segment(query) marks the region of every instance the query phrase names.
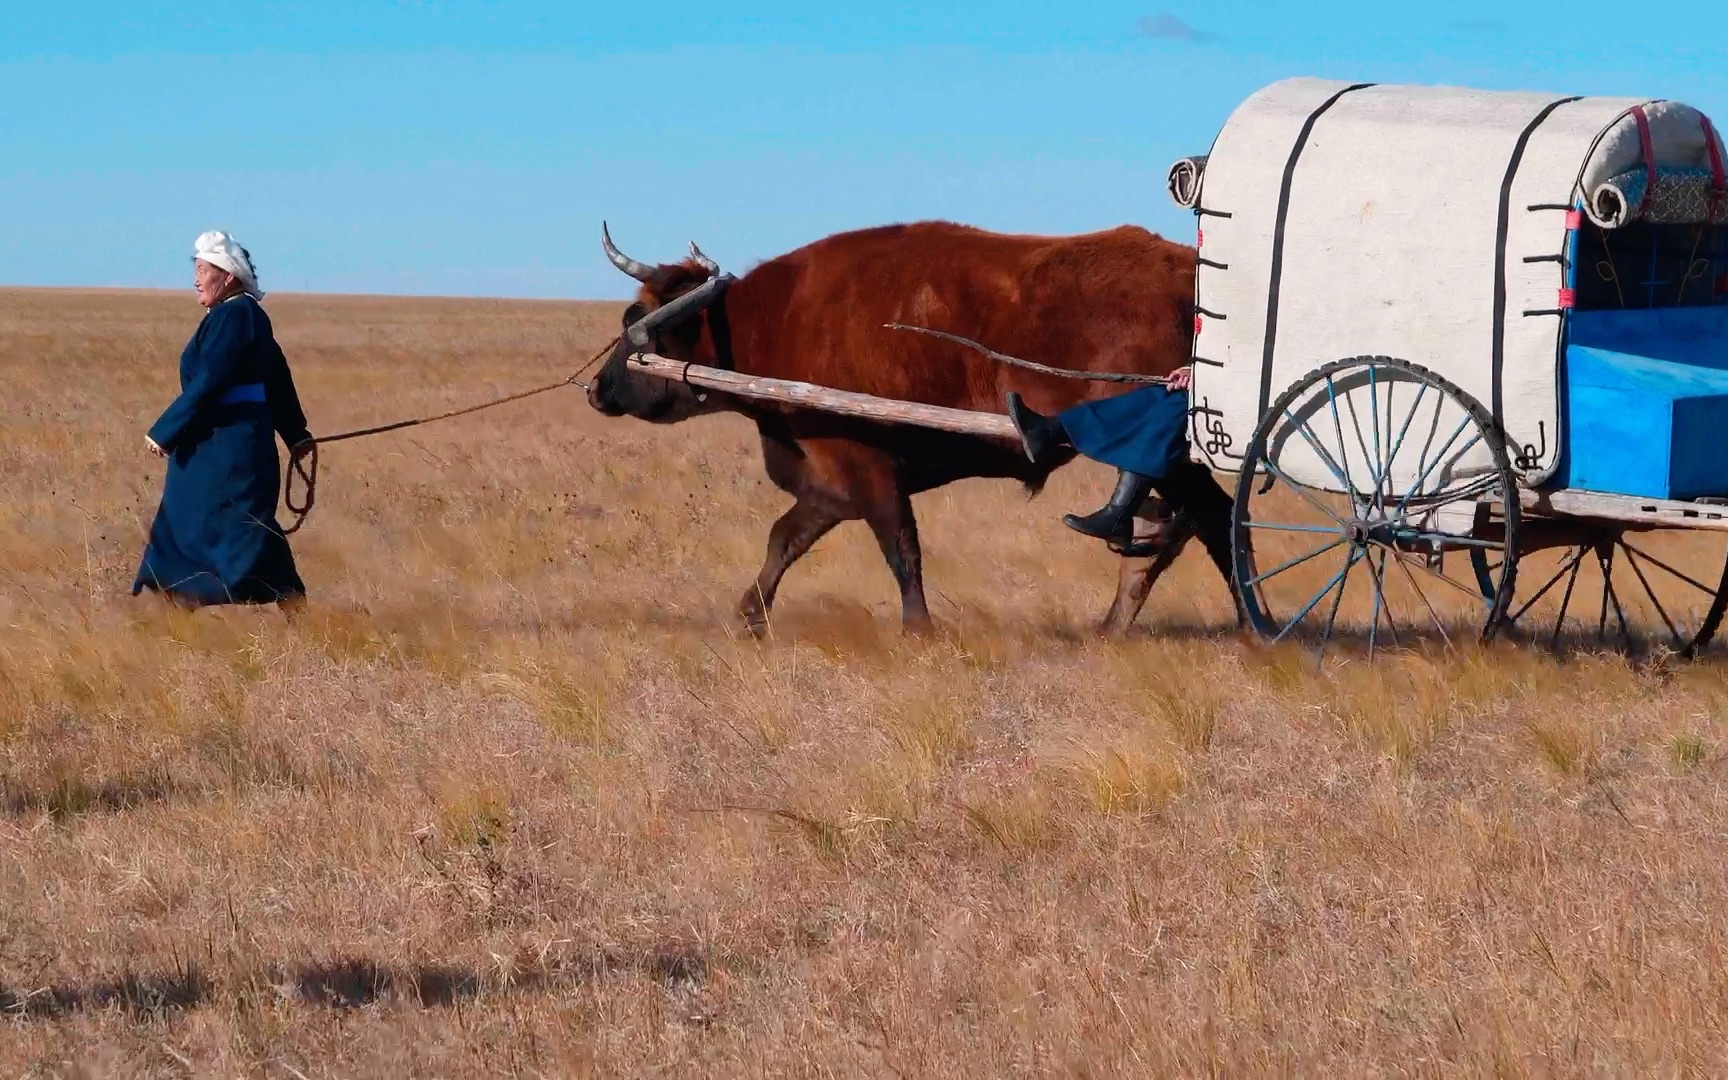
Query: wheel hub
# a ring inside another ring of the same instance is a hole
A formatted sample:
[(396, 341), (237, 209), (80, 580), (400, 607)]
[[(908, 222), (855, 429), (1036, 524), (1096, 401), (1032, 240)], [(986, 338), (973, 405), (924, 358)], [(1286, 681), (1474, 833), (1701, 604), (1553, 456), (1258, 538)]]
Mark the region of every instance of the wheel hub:
[(1390, 546), (1397, 546), (1400, 539), (1399, 523), (1385, 519), (1374, 519), (1356, 518), (1344, 523), (1343, 536), (1355, 547), (1365, 547), (1371, 544), (1382, 544)]

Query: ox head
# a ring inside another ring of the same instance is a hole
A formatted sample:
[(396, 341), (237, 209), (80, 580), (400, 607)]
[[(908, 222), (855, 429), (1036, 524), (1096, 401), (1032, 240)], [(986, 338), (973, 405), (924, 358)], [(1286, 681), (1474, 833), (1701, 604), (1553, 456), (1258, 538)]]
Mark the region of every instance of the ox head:
[(627, 415), (657, 423), (674, 423), (713, 409), (705, 396), (684, 383), (653, 377), (629, 368), (628, 357), (648, 351), (672, 359), (706, 365), (718, 364), (713, 326), (716, 311), (722, 309), (724, 289), (732, 280), (692, 242), (688, 260), (651, 266), (628, 257), (615, 246), (603, 222), (601, 242), (612, 265), (642, 284), (636, 298), (623, 313), (623, 335), (589, 390), (588, 401), (593, 408), (610, 417)]

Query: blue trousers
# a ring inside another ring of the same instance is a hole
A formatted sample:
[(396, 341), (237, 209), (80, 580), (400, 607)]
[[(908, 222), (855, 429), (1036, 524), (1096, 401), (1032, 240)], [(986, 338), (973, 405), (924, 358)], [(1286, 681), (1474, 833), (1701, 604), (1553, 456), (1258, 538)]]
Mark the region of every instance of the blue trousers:
[(1056, 415), (1077, 450), (1085, 456), (1117, 468), (1161, 480), (1173, 468), (1186, 461), (1188, 454), (1188, 392), (1151, 385), (1120, 395), (1072, 407)]

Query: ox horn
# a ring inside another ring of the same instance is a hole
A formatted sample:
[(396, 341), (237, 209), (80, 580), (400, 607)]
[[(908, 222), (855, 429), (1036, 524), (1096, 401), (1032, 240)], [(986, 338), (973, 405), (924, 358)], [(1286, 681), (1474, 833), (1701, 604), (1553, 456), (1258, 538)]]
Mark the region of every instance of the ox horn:
[(690, 251), (692, 260), (711, 275), (717, 275), (721, 272), (719, 265), (711, 258), (701, 251), (695, 242), (690, 241)]
[(648, 283), (654, 275), (654, 268), (630, 258), (617, 249), (610, 236), (607, 225), (603, 220), (602, 231), (603, 248), (612, 264), (625, 274), (642, 283)]

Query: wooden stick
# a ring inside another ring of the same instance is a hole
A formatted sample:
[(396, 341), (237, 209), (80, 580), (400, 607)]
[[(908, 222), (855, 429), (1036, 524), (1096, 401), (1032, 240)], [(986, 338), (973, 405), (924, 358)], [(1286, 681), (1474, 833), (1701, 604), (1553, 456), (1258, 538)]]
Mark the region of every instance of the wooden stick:
[(929, 328), (892, 322), (884, 324), (884, 328), (915, 332), (950, 342), (978, 352), (995, 361), (1042, 373), (1073, 379), (1105, 382), (1156, 385), (1168, 385), (1169, 377), (1117, 372), (1091, 372), (1055, 367), (992, 350), (969, 338)]
[(898, 423), (1019, 442), (1019, 436), (1007, 416), (896, 400), (818, 386), (810, 383), (754, 376), (677, 361), (653, 354), (635, 354), (628, 359), (629, 368), (642, 374), (744, 397), (775, 402), (887, 423)]

